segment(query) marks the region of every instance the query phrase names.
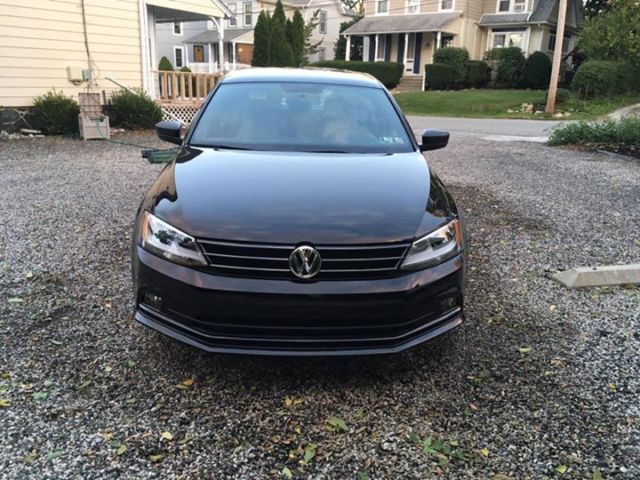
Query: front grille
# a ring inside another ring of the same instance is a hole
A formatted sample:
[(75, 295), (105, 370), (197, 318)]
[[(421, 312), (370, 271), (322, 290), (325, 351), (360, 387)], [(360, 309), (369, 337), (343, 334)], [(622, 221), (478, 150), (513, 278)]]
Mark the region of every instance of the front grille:
[[(289, 257), (296, 246), (286, 245), (230, 242), (201, 239), (197, 240), (202, 247), (209, 264), (208, 270), (219, 274), (254, 278), (297, 279), (289, 270)], [(381, 278), (398, 275), (398, 269), (411, 243), (386, 244), (350, 246), (320, 245), (314, 246), (322, 258), (322, 268), (312, 280), (342, 280)]]

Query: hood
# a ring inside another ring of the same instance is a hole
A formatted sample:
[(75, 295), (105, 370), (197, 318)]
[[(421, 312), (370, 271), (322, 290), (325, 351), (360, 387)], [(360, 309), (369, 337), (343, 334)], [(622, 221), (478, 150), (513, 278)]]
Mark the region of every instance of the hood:
[(419, 231), (435, 229), (444, 222), (442, 216), (451, 213), (439, 211), (434, 215), (427, 213), (432, 180), (428, 165), (422, 156), (416, 152), (396, 154), (337, 154), (219, 150), (186, 147), (178, 156), (177, 160), (166, 167), (147, 195), (144, 206), (165, 221), (198, 238), (267, 243), (297, 244), (303, 242), (315, 244), (361, 244), (394, 242), (412, 239)]

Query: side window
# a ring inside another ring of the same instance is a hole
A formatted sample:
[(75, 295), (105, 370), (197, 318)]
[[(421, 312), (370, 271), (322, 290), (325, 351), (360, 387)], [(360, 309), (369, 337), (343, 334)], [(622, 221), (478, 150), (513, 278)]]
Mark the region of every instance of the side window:
[(319, 12), (319, 19), (318, 23), (319, 33), (324, 34), (328, 33), (327, 32), (327, 12), (323, 10)]

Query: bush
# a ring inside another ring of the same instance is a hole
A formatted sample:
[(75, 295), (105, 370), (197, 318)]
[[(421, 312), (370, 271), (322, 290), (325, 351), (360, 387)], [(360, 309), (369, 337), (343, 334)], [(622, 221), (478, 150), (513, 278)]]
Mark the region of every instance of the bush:
[(521, 85), (525, 88), (544, 88), (549, 85), (552, 67), (551, 59), (545, 53), (537, 51), (530, 55), (527, 59), (523, 69)]
[(443, 90), (450, 89), (454, 82), (454, 69), (449, 65), (435, 63), (425, 65), (425, 88), (431, 90)]
[(485, 58), (492, 68), (495, 73), (495, 86), (498, 88), (513, 88), (517, 85), (521, 78), (525, 63), (525, 58), (521, 49), (517, 47), (511, 47), (507, 48), (495, 48), (489, 51), (485, 54)]
[(159, 71), (172, 71), (174, 70), (172, 65), (170, 61), (167, 57), (163, 56), (160, 60), (158, 68)]
[(607, 148), (620, 149), (638, 149), (640, 145), (640, 118), (636, 117), (628, 117), (618, 121), (590, 122), (584, 122), (572, 123), (556, 128), (551, 134), (549, 142), (552, 145), (582, 145)]
[(571, 88), (579, 93), (582, 97), (586, 98), (599, 95), (608, 95), (625, 94), (638, 88), (635, 69), (630, 65), (623, 62), (591, 60), (581, 65), (576, 72), (571, 84)]
[(491, 75), (491, 69), (485, 61), (469, 61), (467, 71), (466, 85), (473, 88), (483, 88), (487, 86), (490, 81)]
[(34, 99), (34, 109), (35, 127), (48, 135), (73, 134), (78, 132), (78, 116), (80, 112), (79, 105), (73, 98), (65, 96), (63, 93), (52, 90)]
[(312, 63), (310, 66), (315, 67), (341, 69), (368, 73), (376, 78), (386, 87), (390, 89), (396, 86), (402, 76), (404, 68), (403, 64), (392, 62), (378, 62), (346, 61), (334, 60), (332, 61), (324, 61)]
[(191, 73), (192, 71), (191, 69), (186, 66), (184, 66), (178, 71), (185, 73)]
[(463, 48), (445, 47), (436, 50), (433, 59), (433, 64), (444, 64), (453, 68), (453, 83), (456, 85), (462, 85), (465, 81), (467, 77), (467, 72), (469, 60), (469, 55), (467, 50)]
[(113, 125), (128, 129), (149, 128), (153, 128), (157, 122), (162, 120), (162, 112), (160, 108), (145, 92), (141, 91), (134, 93), (124, 89), (112, 95), (111, 103), (108, 108), (108, 112)]

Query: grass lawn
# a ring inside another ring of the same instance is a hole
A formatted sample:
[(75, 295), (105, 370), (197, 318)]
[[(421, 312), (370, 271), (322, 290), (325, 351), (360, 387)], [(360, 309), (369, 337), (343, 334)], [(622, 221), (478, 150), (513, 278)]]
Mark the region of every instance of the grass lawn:
[[(459, 117), (494, 118), (549, 119), (549, 115), (518, 112), (507, 113), (507, 109), (518, 110), (522, 104), (543, 104), (546, 92), (531, 90), (511, 90), (482, 89), (478, 90), (442, 91), (410, 92), (396, 94), (395, 98), (405, 113), (415, 115)], [(640, 95), (611, 98), (601, 98), (584, 101), (572, 96), (568, 103), (558, 107), (557, 111), (566, 111), (572, 113), (567, 119), (579, 119), (583, 120), (594, 119), (607, 114), (619, 108), (636, 103), (640, 103)]]

